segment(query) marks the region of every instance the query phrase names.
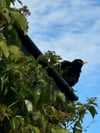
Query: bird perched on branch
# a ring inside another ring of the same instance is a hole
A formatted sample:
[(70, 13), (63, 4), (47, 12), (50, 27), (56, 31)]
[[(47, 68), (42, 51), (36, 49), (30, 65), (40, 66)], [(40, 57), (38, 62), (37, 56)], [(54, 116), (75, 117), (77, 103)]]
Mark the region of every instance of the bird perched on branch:
[(83, 61), (80, 59), (76, 59), (71, 62), (67, 61), (66, 60), (61, 63), (62, 76), (67, 83), (68, 83), (70, 87), (74, 86), (78, 81), (80, 76), (81, 70), (81, 69), (83, 65), (84, 64), (89, 63), (87, 61)]

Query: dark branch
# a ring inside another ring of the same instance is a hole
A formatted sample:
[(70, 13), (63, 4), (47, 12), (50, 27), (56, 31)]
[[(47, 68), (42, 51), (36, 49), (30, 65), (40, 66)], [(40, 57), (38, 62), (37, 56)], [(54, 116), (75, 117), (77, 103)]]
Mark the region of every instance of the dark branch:
[[(65, 95), (70, 101), (77, 101), (78, 99), (78, 98), (72, 90), (68, 84), (56, 70), (51, 67), (50, 67), (48, 68), (47, 69), (48, 75), (52, 77), (56, 83), (59, 88)], [(20, 39), (22, 42), (22, 44), (24, 48), (27, 52), (29, 54), (34, 56), (36, 60), (40, 55), (44, 55), (43, 54), (37, 47), (34, 42), (30, 39), (28, 35), (24, 35), (24, 33), (22, 29), (16, 28)], [(42, 65), (44, 65), (44, 63), (42, 62), (39, 63)], [(65, 90), (67, 91), (64, 91)]]

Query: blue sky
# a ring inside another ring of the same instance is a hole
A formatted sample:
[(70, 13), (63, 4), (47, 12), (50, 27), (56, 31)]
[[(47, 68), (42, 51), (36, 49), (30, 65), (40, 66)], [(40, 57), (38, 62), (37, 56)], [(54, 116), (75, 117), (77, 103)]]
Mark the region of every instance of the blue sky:
[[(45, 52), (49, 50), (54, 51), (64, 59), (67, 60), (72, 60), (76, 58), (80, 58), (89, 62), (88, 64), (84, 65), (82, 71), (80, 79), (78, 83), (74, 87), (77, 92), (77, 94), (79, 97), (79, 101), (84, 102), (86, 101), (86, 97), (98, 97), (98, 103), (100, 106), (100, 0), (46, 0), (22, 0), (22, 2), (28, 6), (31, 12), (31, 16), (29, 18), (28, 16), (29, 28), (29, 35), (31, 38), (37, 45), (41, 50), (43, 52)], [(100, 109), (98, 109), (98, 114), (93, 123), (88, 130), (87, 133), (91, 133), (98, 132), (100, 124)], [(89, 115), (85, 120), (84, 127), (88, 126), (88, 122), (91, 122), (91, 118)]]

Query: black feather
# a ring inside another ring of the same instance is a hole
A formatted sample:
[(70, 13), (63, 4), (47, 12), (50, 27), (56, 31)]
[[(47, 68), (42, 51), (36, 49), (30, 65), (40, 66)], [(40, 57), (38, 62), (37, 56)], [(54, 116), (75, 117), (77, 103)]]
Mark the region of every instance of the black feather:
[(74, 86), (78, 81), (80, 76), (82, 65), (83, 67), (83, 61), (80, 59), (75, 59), (75, 60), (71, 62), (67, 61), (66, 60), (61, 63), (62, 75), (62, 76), (66, 82), (70, 85), (70, 87)]

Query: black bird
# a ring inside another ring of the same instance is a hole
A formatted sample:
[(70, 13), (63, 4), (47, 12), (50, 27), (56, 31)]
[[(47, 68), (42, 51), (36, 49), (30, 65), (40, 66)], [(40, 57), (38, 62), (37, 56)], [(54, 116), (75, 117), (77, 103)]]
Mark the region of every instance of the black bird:
[(61, 63), (62, 76), (67, 83), (68, 83), (70, 87), (74, 86), (78, 81), (80, 76), (81, 70), (81, 69), (83, 65), (84, 64), (89, 63), (87, 61), (83, 61), (80, 59), (76, 59), (71, 62), (67, 61), (66, 60)]

